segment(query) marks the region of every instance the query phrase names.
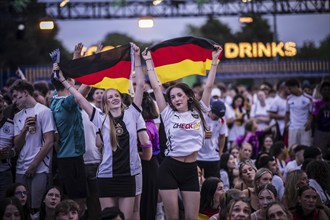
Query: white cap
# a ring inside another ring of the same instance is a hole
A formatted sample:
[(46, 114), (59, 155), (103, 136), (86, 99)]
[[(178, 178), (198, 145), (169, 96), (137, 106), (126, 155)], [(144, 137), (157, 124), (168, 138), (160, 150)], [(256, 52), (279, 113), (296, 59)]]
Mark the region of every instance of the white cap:
[(215, 96), (221, 97), (221, 90), (218, 88), (213, 88), (211, 92), (211, 95), (212, 97)]

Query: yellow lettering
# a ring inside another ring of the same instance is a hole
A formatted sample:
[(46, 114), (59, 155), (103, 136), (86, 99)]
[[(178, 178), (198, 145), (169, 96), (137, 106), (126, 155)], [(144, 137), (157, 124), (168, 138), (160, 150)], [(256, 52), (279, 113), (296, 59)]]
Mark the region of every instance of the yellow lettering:
[(225, 46), (225, 57), (229, 59), (237, 58), (239, 53), (239, 46), (238, 48), (237, 44), (233, 43), (226, 43)]
[(270, 43), (266, 43), (266, 45), (265, 45), (262, 43), (258, 42), (258, 57), (262, 57), (266, 56), (267, 57), (271, 57), (271, 47)]
[(252, 43), (252, 52), (253, 56), (251, 57), (255, 58), (259, 56), (258, 55), (257, 43), (253, 42), (255, 43)]
[(282, 56), (283, 57), (285, 56), (284, 53), (283, 49), (284, 45), (284, 43), (283, 42), (279, 42), (277, 45), (275, 42), (272, 42), (272, 56), (275, 57), (278, 55)]
[(289, 42), (285, 43), (284, 47), (285, 51), (285, 55), (289, 57), (295, 56), (297, 54), (296, 43), (292, 42)]
[(241, 58), (245, 58), (245, 55), (250, 58), (252, 58), (252, 48), (250, 43), (242, 42), (243, 43), (239, 43), (239, 57)]

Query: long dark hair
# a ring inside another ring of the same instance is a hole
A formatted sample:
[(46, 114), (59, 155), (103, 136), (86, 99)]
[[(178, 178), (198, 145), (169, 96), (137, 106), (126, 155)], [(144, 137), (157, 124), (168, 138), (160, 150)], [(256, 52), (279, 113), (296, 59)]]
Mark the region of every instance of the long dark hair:
[(40, 220), (42, 220), (46, 218), (46, 206), (44, 200), (48, 193), (51, 189), (57, 189), (60, 193), (60, 197), (61, 195), (60, 202), (63, 198), (61, 197), (63, 197), (63, 193), (61, 189), (57, 186), (50, 186), (52, 187), (48, 187), (43, 196), (41, 202), (40, 208), (40, 212), (39, 217), (40, 215)]
[(142, 105), (141, 103), (142, 111), (142, 115), (145, 120), (148, 120), (157, 118), (158, 116), (157, 108), (155, 103), (153, 99), (149, 93), (148, 92), (144, 92), (143, 94)]
[[(15, 197), (15, 192), (17, 187), (22, 186), (24, 186), (27, 192), (29, 191), (28, 187), (25, 184), (21, 183), (15, 183), (11, 184), (7, 189), (6, 192), (6, 197)], [(22, 206), (24, 218), (26, 219), (30, 219), (30, 209), (27, 201), (26, 204), (23, 206)], [(29, 199), (29, 192), (27, 195), (27, 199)]]
[(219, 178), (215, 177), (209, 177), (203, 182), (201, 190), (200, 205), (199, 212), (203, 212), (206, 209), (212, 209), (213, 205), (213, 198), (217, 188), (219, 182), (222, 182)]
[(178, 88), (182, 90), (184, 90), (183, 91), (189, 99), (188, 102), (188, 109), (191, 111), (196, 110), (201, 118), (202, 124), (203, 126), (203, 130), (206, 131), (207, 127), (206, 123), (199, 101), (196, 99), (193, 91), (187, 84), (183, 83), (178, 83), (174, 85), (170, 87), (169, 87), (166, 93), (166, 98), (171, 108), (175, 111), (177, 111), (176, 110), (171, 101), (170, 93), (173, 88)]
[(231, 155), (232, 154), (226, 153), (225, 153), (221, 155), (220, 162), (220, 170), (222, 169), (226, 171), (228, 174), (229, 180), (229, 184), (230, 184), (229, 188), (232, 188), (233, 186), (233, 171), (228, 168), (227, 164), (229, 159)]
[(233, 100), (231, 105), (234, 110), (235, 108), (235, 101), (240, 98), (242, 99), (242, 103), (240, 107), (239, 105), (239, 111), (242, 112), (243, 112), (243, 110), (245, 99), (242, 95), (241, 95), (238, 94), (234, 96)]
[(330, 166), (327, 162), (318, 160), (313, 160), (307, 165), (306, 170), (307, 175), (309, 179), (314, 179), (323, 189), (327, 194), (330, 194), (330, 181), (329, 183), (330, 175)]
[(21, 220), (26, 220), (23, 210), (23, 208), (21, 204), (20, 203), (19, 199), (13, 196), (12, 197), (8, 197), (1, 200), (0, 203), (0, 219), (3, 219), (6, 208), (9, 205), (14, 205), (18, 210), (19, 211)]

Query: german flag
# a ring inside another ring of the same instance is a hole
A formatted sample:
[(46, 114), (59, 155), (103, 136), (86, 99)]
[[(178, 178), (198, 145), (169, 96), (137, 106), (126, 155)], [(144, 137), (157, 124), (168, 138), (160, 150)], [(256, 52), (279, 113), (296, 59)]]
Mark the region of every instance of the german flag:
[(90, 56), (84, 57), (77, 59), (59, 63), (60, 68), (65, 76), (72, 78), (84, 84), (89, 85), (93, 87), (106, 89), (111, 88), (117, 89), (123, 93), (128, 93), (129, 89), (129, 82), (132, 68), (131, 55), (131, 45), (127, 44), (119, 47), (96, 54)]
[[(154, 64), (155, 70), (159, 79), (162, 84), (167, 82), (176, 80), (187, 76), (196, 74), (206, 76), (206, 70), (210, 70), (212, 62), (212, 52), (215, 48), (213, 45), (217, 43), (207, 39), (189, 36), (185, 37), (171, 39), (152, 46), (149, 48)], [(218, 57), (221, 58), (222, 54)]]

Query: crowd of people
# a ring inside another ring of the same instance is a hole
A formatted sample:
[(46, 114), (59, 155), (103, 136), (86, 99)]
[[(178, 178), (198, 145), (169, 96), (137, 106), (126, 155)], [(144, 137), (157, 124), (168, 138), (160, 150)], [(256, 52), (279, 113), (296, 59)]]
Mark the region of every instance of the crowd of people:
[[(321, 220), (330, 218), (330, 82), (325, 80), (313, 86), (294, 79), (279, 82), (275, 85), (265, 82), (251, 89), (243, 85), (229, 86), (215, 81), (218, 68), (218, 58), (223, 48), (214, 44), (211, 68), (204, 82), (196, 83), (191, 87), (181, 82), (159, 84), (150, 52), (146, 50), (141, 52), (139, 47), (132, 43), (134, 54), (134, 97), (112, 88), (106, 90), (89, 87), (63, 75), (58, 64), (54, 64), (50, 79), (51, 83), (43, 82), (28, 82), (22, 73), (20, 79), (10, 78), (1, 90), (0, 99), (0, 219), (46, 220), (85, 219), (171, 220), (180, 219), (195, 220), (199, 219), (226, 220), (244, 219)], [(80, 59), (83, 44), (76, 44), (73, 59)]]

